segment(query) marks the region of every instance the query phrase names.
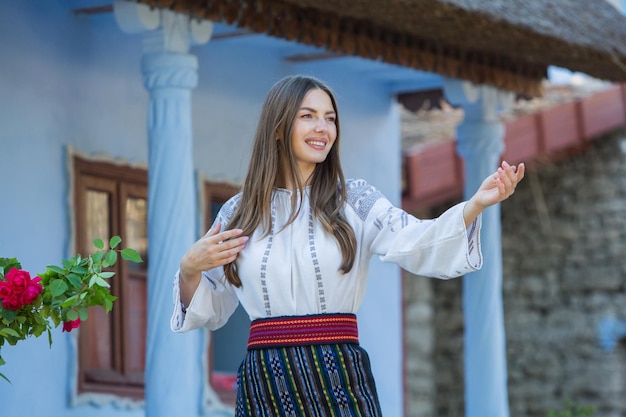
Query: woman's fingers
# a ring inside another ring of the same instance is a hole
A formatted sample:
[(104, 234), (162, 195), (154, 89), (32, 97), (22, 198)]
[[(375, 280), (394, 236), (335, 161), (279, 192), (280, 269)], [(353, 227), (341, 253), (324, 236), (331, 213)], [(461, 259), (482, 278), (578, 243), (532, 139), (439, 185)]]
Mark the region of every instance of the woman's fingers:
[[(212, 245), (211, 249), (219, 256), (219, 259), (228, 258), (232, 257), (234, 255), (236, 256), (244, 247), (249, 238), (246, 236), (241, 236), (239, 237), (230, 237), (225, 240), (219, 241)], [(240, 230), (239, 234), (242, 232)]]
[(221, 226), (220, 222), (216, 222), (214, 227), (208, 230), (204, 237), (208, 237), (213, 236), (219, 233)]
[(517, 167), (509, 164), (505, 161), (503, 161), (496, 174), (496, 181), (498, 184), (499, 191), (504, 194), (505, 198), (507, 198), (514, 193), (516, 187), (519, 182), (524, 177), (525, 165), (521, 162)]
[(516, 173), (516, 178), (517, 182), (521, 181), (521, 179), (523, 179), (525, 172), (525, 165), (524, 163), (520, 163), (518, 166)]
[(190, 248), (183, 258), (181, 264), (187, 271), (203, 271), (222, 266), (235, 260), (237, 256), (245, 247), (245, 245), (249, 238), (241, 235), (244, 231), (241, 229), (234, 229), (220, 232), (221, 225), (217, 222), (215, 226), (210, 230)]
[(200, 256), (203, 258), (203, 270), (210, 269), (217, 266), (222, 266), (234, 260), (238, 254), (244, 247), (249, 238), (246, 236), (240, 236), (243, 231), (242, 229), (232, 229), (227, 231), (215, 234), (211, 236), (206, 236), (202, 244)]

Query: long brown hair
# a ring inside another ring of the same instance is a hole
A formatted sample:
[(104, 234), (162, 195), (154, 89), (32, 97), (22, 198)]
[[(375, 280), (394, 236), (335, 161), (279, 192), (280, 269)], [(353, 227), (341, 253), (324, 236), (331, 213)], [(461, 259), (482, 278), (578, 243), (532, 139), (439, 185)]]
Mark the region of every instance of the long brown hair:
[[(270, 90), (264, 103), (255, 135), (251, 158), (238, 207), (228, 225), (228, 229), (241, 228), (244, 236), (251, 236), (258, 227), (262, 227), (265, 236), (272, 232), (272, 222), (270, 205), (273, 188), (279, 181), (292, 184), (295, 190), (302, 190), (305, 185), (300, 177), (298, 165), (292, 150), (291, 139), (294, 122), (305, 95), (312, 89), (320, 89), (328, 94), (336, 114), (337, 137), (325, 160), (317, 164), (311, 177), (310, 201), (312, 213), (327, 232), (334, 236), (341, 250), (343, 260), (339, 268), (344, 274), (352, 269), (356, 252), (356, 238), (353, 230), (344, 217), (342, 209), (347, 198), (346, 186), (339, 156), (340, 132), (338, 111), (335, 98), (330, 88), (318, 79), (308, 76), (288, 76), (276, 83)], [(291, 200), (291, 214), (285, 226), (291, 224), (298, 216), (304, 194), (293, 192)], [(224, 266), (226, 277), (231, 284), (239, 288), (242, 284), (237, 272), (235, 261)]]

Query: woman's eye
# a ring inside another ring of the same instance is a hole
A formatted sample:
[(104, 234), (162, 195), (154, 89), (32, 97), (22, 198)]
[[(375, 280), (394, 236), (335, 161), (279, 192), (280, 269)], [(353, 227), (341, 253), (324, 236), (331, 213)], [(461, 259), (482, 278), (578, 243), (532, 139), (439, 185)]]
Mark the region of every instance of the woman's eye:
[(335, 117), (327, 117), (326, 119), (328, 122), (335, 123), (336, 119)]
[(312, 115), (310, 114), (302, 114), (301, 117), (304, 118), (312, 118)]

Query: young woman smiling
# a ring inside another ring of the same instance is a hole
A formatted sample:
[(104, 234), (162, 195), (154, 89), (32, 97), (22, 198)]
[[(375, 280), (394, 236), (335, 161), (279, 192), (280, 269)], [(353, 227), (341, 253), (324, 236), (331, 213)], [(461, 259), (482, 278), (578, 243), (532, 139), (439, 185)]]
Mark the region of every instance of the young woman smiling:
[(188, 250), (181, 260), (174, 287), (174, 311), (171, 324), (173, 331), (182, 332), (205, 326), (214, 330), (224, 325), (240, 302), (252, 320), (247, 353), (238, 372), (236, 416), (381, 416), (381, 410), (367, 352), (359, 345), (356, 314), (365, 294), (370, 258), (376, 255), (384, 262), (393, 262), (416, 274), (447, 279), (463, 275), (481, 267), (480, 238), (481, 212), (487, 207), (508, 198), (524, 175), (524, 165), (512, 166), (504, 162), (497, 171), (484, 180), (478, 191), (468, 200), (449, 209), (437, 219), (420, 220), (392, 205), (377, 189), (362, 179), (345, 180), (339, 159), (340, 129), (337, 105), (331, 90), (317, 78), (291, 75), (276, 83), (270, 91), (263, 106), (254, 141), (250, 164), (242, 191), (223, 205), (212, 228)]

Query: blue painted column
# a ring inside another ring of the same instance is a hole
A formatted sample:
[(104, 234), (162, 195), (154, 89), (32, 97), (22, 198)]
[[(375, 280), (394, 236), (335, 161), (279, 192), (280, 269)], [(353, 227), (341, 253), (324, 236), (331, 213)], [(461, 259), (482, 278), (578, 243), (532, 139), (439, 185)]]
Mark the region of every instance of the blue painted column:
[[(481, 240), (484, 261), (482, 269), (463, 276), (463, 307), (465, 323), (464, 356), (465, 378), (465, 417), (509, 417), (507, 382), (506, 347), (502, 300), (502, 264), (500, 204), (484, 210)], [(513, 98), (490, 87), (476, 87), (465, 82), (448, 80), (445, 85), (445, 92), (450, 101), (463, 105), (464, 119), (457, 128), (457, 150), (465, 162), (465, 177), (464, 194), (466, 199), (472, 196), (485, 178), (494, 172), (499, 165), (504, 148), (504, 124), (500, 121), (496, 109), (504, 102)]]
[(198, 62), (195, 56), (187, 53), (192, 42), (201, 43), (208, 41), (212, 28), (209, 22), (200, 23), (186, 16), (166, 10), (152, 9), (136, 2), (116, 1), (113, 8), (120, 28), (129, 33), (143, 32), (144, 52), (142, 59), (142, 73), (145, 87), (149, 94), (148, 119), (148, 238), (147, 327), (145, 377), (145, 417), (198, 416), (201, 410), (203, 381), (202, 354), (199, 331), (179, 335), (170, 330), (170, 320), (173, 308), (172, 283), (182, 255), (197, 238), (196, 216), (196, 191), (194, 175), (191, 105), (191, 93), (198, 83)]
[(150, 93), (148, 117), (149, 151), (148, 220), (149, 251), (147, 352), (145, 373), (147, 417), (197, 414), (199, 380), (196, 361), (199, 356), (198, 343), (171, 331), (169, 323), (172, 312), (172, 280), (182, 254), (180, 249), (189, 246), (195, 239), (195, 223), (196, 213), (192, 150), (191, 107), (191, 90), (197, 84), (197, 59), (193, 55), (168, 53), (144, 54), (142, 65), (145, 87)]

